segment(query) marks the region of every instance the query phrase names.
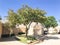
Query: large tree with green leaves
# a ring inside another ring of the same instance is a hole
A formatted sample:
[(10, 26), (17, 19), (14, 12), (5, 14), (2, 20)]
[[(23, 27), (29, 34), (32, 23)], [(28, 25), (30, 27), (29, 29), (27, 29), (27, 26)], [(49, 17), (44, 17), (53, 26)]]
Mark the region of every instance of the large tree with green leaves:
[(8, 16), (7, 17), (9, 21), (10, 26), (15, 27), (15, 26), (17, 23), (21, 23), (20, 16), (16, 14), (18, 13), (16, 13), (12, 10), (10, 9), (8, 12)]
[(36, 22), (40, 22), (43, 23), (46, 19), (46, 15), (45, 17), (46, 12), (43, 10), (38, 9), (34, 9), (25, 5), (26, 6), (21, 7), (23, 8), (18, 9), (17, 13), (12, 10), (9, 10), (8, 13), (8, 19), (11, 25), (16, 25), (17, 23), (22, 24), (20, 23), (27, 24), (30, 22), (34, 22), (32, 21)]
[[(37, 22), (44, 23), (45, 19), (46, 21), (46, 15), (45, 17), (46, 12), (44, 10), (38, 9), (34, 9), (26, 5), (25, 4), (22, 8), (18, 9), (17, 13), (12, 10), (9, 10), (8, 15), (8, 19), (10, 23), (10, 25), (14, 27), (15, 25), (19, 23), (20, 25), (22, 23), (26, 25), (30, 22)], [(29, 26), (27, 29), (28, 31)], [(26, 32), (26, 34), (27, 34), (27, 33)]]
[(25, 23), (34, 22), (32, 21), (36, 22), (40, 22), (43, 23), (46, 19), (46, 15), (45, 17), (46, 12), (43, 10), (38, 9), (34, 9), (30, 7), (29, 7), (26, 5), (21, 8), (17, 10), (19, 11), (17, 13), (23, 17), (24, 17)]
[(54, 16), (50, 16), (48, 17), (47, 18), (47, 19), (44, 23), (46, 27), (54, 26), (52, 27), (54, 27), (58, 25), (56, 20)]
[[(24, 22), (25, 20), (24, 24), (28, 24), (30, 22), (36, 22), (44, 23), (45, 19), (46, 21), (46, 15), (45, 17), (46, 12), (43, 10), (38, 9), (34, 9), (30, 7), (29, 7), (26, 5), (21, 8), (17, 10), (19, 11), (17, 12), (21, 17), (22, 15)], [(30, 28), (28, 26), (27, 30)], [(32, 23), (29, 24), (30, 25)], [(28, 31), (26, 31), (26, 32), (27, 32)], [(27, 36), (27, 35), (26, 34), (26, 36)]]

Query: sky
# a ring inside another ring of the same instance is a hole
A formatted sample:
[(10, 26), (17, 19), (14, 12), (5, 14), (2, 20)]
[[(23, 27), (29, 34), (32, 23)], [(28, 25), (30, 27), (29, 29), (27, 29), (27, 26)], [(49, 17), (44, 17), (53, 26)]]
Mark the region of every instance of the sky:
[(60, 16), (60, 0), (0, 0), (0, 15), (4, 21), (5, 17), (6, 15), (7, 17), (9, 9), (14, 9), (12, 10), (17, 11), (20, 7), (21, 9), (22, 5), (27, 5), (33, 8), (38, 8), (46, 11), (47, 12), (46, 16), (54, 16), (58, 22), (59, 24)]

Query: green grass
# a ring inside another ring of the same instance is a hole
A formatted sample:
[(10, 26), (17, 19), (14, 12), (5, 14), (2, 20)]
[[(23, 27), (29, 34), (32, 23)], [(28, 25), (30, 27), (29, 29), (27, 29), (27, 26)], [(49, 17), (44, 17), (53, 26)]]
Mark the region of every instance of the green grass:
[(19, 36), (19, 41), (23, 43), (30, 43), (32, 41), (33, 42), (37, 40), (33, 37), (29, 36), (28, 38), (24, 36)]
[(21, 42), (26, 43), (27, 43), (27, 38), (23, 37), (21, 37), (19, 38)]

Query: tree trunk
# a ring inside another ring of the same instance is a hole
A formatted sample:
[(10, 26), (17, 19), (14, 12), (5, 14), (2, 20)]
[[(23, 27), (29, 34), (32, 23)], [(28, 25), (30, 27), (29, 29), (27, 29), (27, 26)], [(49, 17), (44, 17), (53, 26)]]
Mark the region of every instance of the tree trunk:
[(27, 36), (28, 32), (28, 28), (29, 29), (32, 22), (30, 22), (27, 28), (27, 25), (26, 28), (26, 36), (28, 39), (28, 34)]

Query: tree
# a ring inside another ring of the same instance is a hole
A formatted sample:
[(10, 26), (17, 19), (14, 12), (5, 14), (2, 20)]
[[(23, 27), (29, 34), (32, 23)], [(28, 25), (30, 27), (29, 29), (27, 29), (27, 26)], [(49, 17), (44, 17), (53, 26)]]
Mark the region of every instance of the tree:
[(23, 8), (18, 9), (18, 13), (20, 16), (21, 14), (23, 18), (24, 16), (25, 22), (25, 23), (34, 22), (32, 21), (37, 22), (43, 23), (46, 19), (46, 15), (45, 17), (46, 12), (43, 10), (38, 9), (34, 9), (26, 5), (22, 7)]
[[(46, 19), (46, 15), (45, 17), (46, 12), (43, 10), (38, 9), (34, 9), (26, 5), (22, 7), (23, 8), (18, 9), (18, 14), (22, 16), (24, 20), (24, 24), (28, 24), (30, 22), (37, 22), (43, 23)], [(26, 32), (26, 37), (27, 35), (28, 32), (27, 32), (30, 26), (31, 23), (29, 25), (29, 26), (26, 31), (27, 33)]]
[(47, 18), (47, 19), (44, 23), (46, 27), (54, 26), (52, 27), (54, 27), (58, 25), (56, 20), (54, 16), (50, 16), (48, 17)]
[(37, 22), (43, 23), (46, 19), (46, 15), (45, 17), (46, 12), (43, 10), (38, 9), (34, 9), (30, 7), (25, 5), (26, 6), (21, 7), (23, 8), (18, 9), (17, 13), (10, 9), (8, 12), (8, 19), (11, 25), (16, 25), (17, 23), (22, 24), (20, 23), (27, 24), (30, 22), (34, 22), (32, 21)]
[(13, 10), (9, 10), (8, 12), (8, 16), (7, 17), (9, 21), (11, 27), (15, 27), (15, 26), (19, 21), (20, 23), (19, 19), (20, 21), (19, 17), (20, 16), (16, 14)]
[[(23, 23), (23, 24), (27, 25), (29, 22), (38, 22), (43, 23), (46, 19), (46, 15), (45, 17), (46, 12), (43, 10), (38, 9), (34, 9), (26, 5), (25, 4), (22, 8), (18, 9), (17, 13), (12, 10), (9, 10), (8, 15), (8, 19), (10, 23), (10, 25), (14, 27), (15, 25), (19, 23), (19, 24)], [(28, 26), (27, 31), (28, 31), (28, 27), (29, 28)], [(26, 35), (27, 37), (27, 32)], [(31, 24), (32, 23), (30, 23), (30, 24)], [(26, 26), (26, 27), (27, 27), (27, 26)]]

